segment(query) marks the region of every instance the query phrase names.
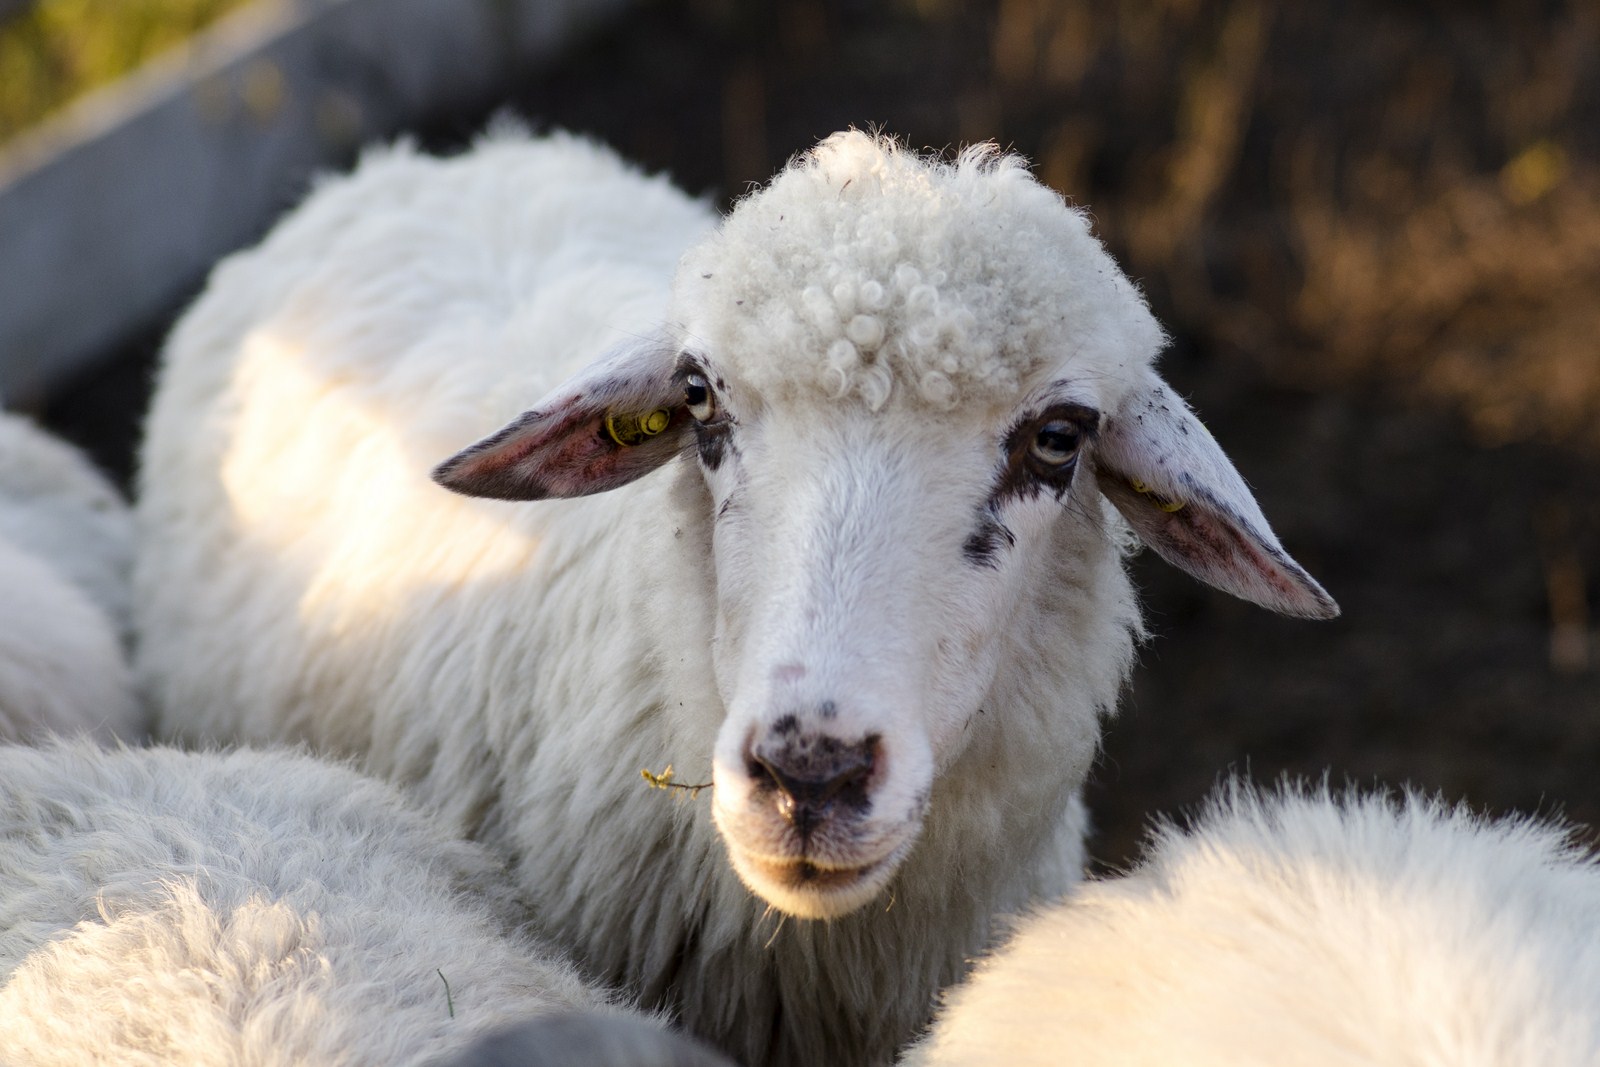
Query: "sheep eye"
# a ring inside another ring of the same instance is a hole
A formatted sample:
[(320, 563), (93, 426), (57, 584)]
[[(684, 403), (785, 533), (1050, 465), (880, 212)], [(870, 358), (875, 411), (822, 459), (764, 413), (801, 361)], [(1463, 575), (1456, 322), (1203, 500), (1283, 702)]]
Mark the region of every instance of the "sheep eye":
[(1051, 420), (1040, 426), (1030, 447), (1032, 457), (1048, 467), (1059, 468), (1071, 462), (1077, 455), (1082, 437), (1080, 429), (1071, 422), (1063, 420)]
[(699, 422), (708, 422), (716, 412), (715, 398), (705, 377), (697, 373), (689, 373), (685, 379), (685, 402), (690, 415)]

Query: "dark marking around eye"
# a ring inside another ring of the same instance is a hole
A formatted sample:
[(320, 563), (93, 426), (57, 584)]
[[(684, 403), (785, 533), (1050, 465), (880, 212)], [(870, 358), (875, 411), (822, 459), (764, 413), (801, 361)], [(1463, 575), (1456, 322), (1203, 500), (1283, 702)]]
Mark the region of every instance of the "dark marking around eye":
[(695, 424), (695, 430), (700, 460), (707, 470), (714, 471), (720, 467), (730, 446), (729, 439), (729, 421), (715, 424)]
[(998, 555), (1003, 547), (1008, 548), (1015, 544), (1015, 534), (996, 517), (992, 510), (986, 507), (983, 511), (977, 527), (963, 545), (963, 557), (973, 565), (993, 567), (998, 566)]
[[(719, 469), (731, 445), (729, 440), (730, 429), (737, 421), (719, 406), (718, 414), (706, 423), (695, 422), (693, 428), (700, 460), (707, 470), (714, 471)], [(697, 375), (706, 382), (715, 381), (718, 392), (726, 390), (725, 378), (709, 374), (699, 356), (687, 351), (680, 354), (674, 373), (674, 378), (679, 388), (684, 388), (690, 375)]]
[(1066, 421), (1078, 425), (1083, 440), (1092, 439), (1099, 413), (1079, 405), (1057, 405), (1044, 412), (1024, 418), (1014, 425), (1003, 442), (1004, 465), (989, 504), (989, 511), (997, 515), (1005, 503), (1013, 499), (1030, 500), (1047, 491), (1060, 500), (1070, 488), (1077, 465), (1077, 457), (1057, 466), (1046, 466), (1032, 457), (1031, 448), (1042, 424), (1049, 421)]
[(997, 567), (1000, 553), (1015, 544), (1015, 534), (999, 519), (1005, 505), (1013, 500), (1030, 500), (1047, 491), (1061, 502), (1070, 490), (1078, 462), (1077, 457), (1056, 466), (1044, 464), (1032, 455), (1032, 446), (1043, 425), (1052, 422), (1067, 422), (1077, 427), (1081, 440), (1090, 441), (1096, 435), (1100, 420), (1100, 413), (1084, 404), (1060, 403), (1022, 417), (1010, 430), (1002, 443), (1002, 464), (991, 495), (981, 510), (977, 526), (962, 546), (963, 556), (971, 565)]

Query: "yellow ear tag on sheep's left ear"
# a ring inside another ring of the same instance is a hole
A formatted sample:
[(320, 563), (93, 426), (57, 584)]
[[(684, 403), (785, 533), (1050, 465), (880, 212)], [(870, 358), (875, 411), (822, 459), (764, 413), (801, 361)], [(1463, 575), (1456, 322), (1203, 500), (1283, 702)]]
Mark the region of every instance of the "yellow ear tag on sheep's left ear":
[(1168, 501), (1154, 494), (1152, 490), (1142, 481), (1135, 479), (1130, 479), (1129, 484), (1136, 492), (1145, 495), (1151, 495), (1155, 497), (1154, 501), (1159, 509), (1167, 513), (1175, 513), (1183, 509), (1186, 505), (1186, 501), (1178, 500)]
[(647, 438), (658, 434), (665, 430), (670, 422), (670, 412), (666, 409), (657, 409), (638, 415), (607, 416), (604, 423), (608, 434), (614, 442), (623, 447), (636, 446)]

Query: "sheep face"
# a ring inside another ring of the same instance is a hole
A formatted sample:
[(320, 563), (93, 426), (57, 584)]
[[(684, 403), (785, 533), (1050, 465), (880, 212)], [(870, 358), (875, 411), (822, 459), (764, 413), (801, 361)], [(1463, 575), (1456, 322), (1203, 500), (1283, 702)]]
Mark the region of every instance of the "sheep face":
[(922, 160), (861, 134), (833, 138), (738, 207), (719, 232), (685, 256), (674, 290), (674, 329), (664, 338), (632, 343), (568, 383), (510, 426), (441, 465), (434, 477), (457, 492), (516, 499), (578, 495), (617, 487), (681, 455), (700, 465), (706, 486), (716, 633), (711, 662), (725, 714), (715, 748), (713, 812), (734, 866), (750, 889), (787, 912), (808, 917), (842, 916), (883, 891), (937, 809), (940, 776), (955, 765), (977, 731), (1008, 728), (983, 719), (998, 677), (1041, 649), (1071, 648), (1079, 630), (1060, 592), (1116, 563), (1114, 506), (1148, 545), (1203, 580), (1277, 610), (1315, 616), (1337, 611), (1324, 592), (1282, 552), (1240, 478), (1201, 424), (1149, 369), (1163, 337), (1138, 294), (1072, 211), (1012, 161), (977, 151), (950, 165)]
[[(740, 353), (644, 346), (620, 353), (551, 405), (440, 469), (444, 484), (505, 495), (567, 493), (573, 477), (610, 485), (651, 460), (647, 450), (697, 463), (704, 478), (716, 625), (710, 663), (725, 712), (714, 752), (713, 813), (734, 867), (751, 890), (792, 915), (821, 918), (848, 913), (881, 892), (917, 840), (940, 774), (961, 756), (1002, 664), (1019, 657), (1019, 645), (1069, 647), (1072, 621), (1050, 607), (1076, 565), (1088, 570), (1113, 553), (1108, 516), (1086, 456), (1102, 420), (1098, 390), (1075, 381), (1047, 381), (1010, 404), (980, 403), (940, 412), (906, 397), (874, 409), (859, 398), (799, 397), (778, 404), (743, 383)], [(650, 412), (665, 410), (665, 426), (635, 439)], [(661, 389), (655, 408), (639, 405), (640, 389)]]
[(914, 406), (873, 411), (860, 404), (759, 406), (708, 365), (706, 379), (727, 384), (720, 424), (694, 430), (710, 493), (717, 618), (713, 668), (727, 710), (715, 750), (713, 811), (735, 867), (751, 889), (793, 915), (839, 916), (868, 901), (886, 885), (918, 836), (939, 774), (959, 758), (1001, 663), (1014, 654), (1013, 627), (1067, 629), (1035, 597), (1028, 583), (1053, 569), (1042, 558), (1053, 551), (1079, 559), (1101, 538), (1104, 519), (1091, 474), (1074, 490), (1080, 453), (1099, 419), (1090, 405), (1054, 396), (1036, 397), (1015, 420), (997, 420), (987, 411), (948, 412), (937, 418)]

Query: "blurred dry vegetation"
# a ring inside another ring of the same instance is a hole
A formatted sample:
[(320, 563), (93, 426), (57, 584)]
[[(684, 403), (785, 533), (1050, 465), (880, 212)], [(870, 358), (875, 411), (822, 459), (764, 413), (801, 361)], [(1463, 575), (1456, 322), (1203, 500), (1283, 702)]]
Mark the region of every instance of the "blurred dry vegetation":
[(247, 0), (0, 0), (0, 143), (86, 93), (134, 70), (146, 61), (171, 48)]
[[(1137, 7), (1002, 0), (993, 42), (999, 107), (1010, 112), (1035, 88), (1110, 104), (1043, 133), (1042, 174), (1066, 192), (1087, 191), (1136, 273), (1162, 288), (1181, 320), (1285, 377), (1313, 384), (1373, 372), (1402, 388), (1459, 404), (1484, 440), (1498, 442), (1535, 436), (1600, 443), (1600, 18), (1595, 4), (1334, 6), (1176, 1)], [(1097, 169), (1126, 180), (1096, 182)]]

